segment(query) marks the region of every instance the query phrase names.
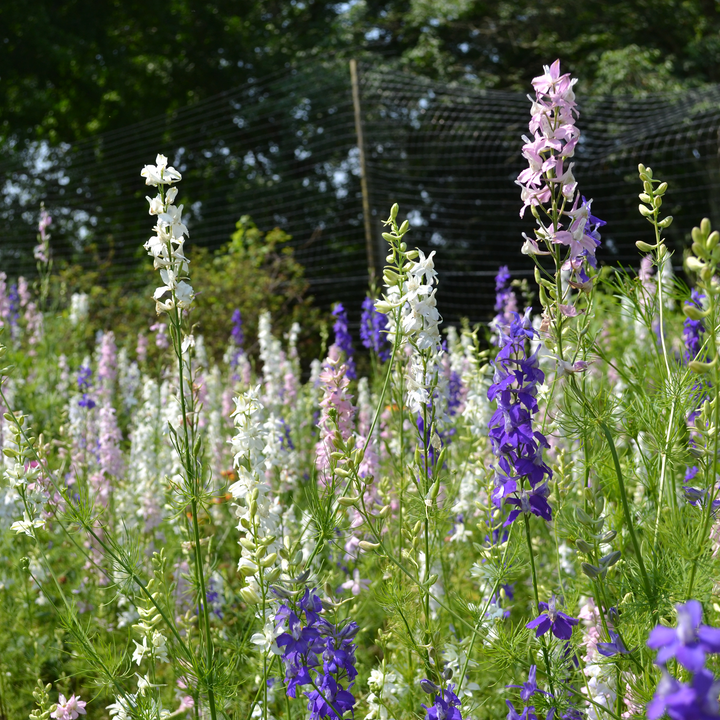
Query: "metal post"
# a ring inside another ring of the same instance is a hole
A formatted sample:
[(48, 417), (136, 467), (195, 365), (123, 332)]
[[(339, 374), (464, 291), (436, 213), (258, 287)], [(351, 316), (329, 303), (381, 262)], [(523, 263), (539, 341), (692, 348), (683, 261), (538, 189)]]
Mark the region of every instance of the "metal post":
[(369, 196), (366, 167), (360, 91), (356, 59), (350, 59), (350, 68), (355, 124), (359, 154), (361, 189), (362, 195), (364, 224), (368, 271), (372, 283), (375, 279), (376, 268), (374, 247), (372, 235)]

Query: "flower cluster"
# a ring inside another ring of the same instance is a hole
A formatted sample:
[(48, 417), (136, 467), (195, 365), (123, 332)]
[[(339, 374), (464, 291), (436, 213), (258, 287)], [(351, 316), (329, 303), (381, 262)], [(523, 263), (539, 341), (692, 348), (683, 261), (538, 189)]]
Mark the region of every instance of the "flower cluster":
[(423, 679), (420, 684), (424, 691), (433, 696), (433, 704), (429, 706), (421, 705), (426, 711), (426, 720), (462, 720), (462, 716), (459, 708), (461, 701), (454, 692), (455, 686), (451, 683), (444, 689), (440, 687), (431, 681)]
[(143, 245), (153, 259), (154, 268), (160, 270), (161, 278), (164, 284), (156, 289), (153, 296), (156, 302), (156, 313), (169, 312), (175, 308), (184, 309), (191, 305), (194, 294), (191, 285), (187, 282), (188, 260), (184, 254), (184, 246), (188, 230), (182, 220), (183, 205), (177, 206), (173, 204), (177, 194), (177, 187), (170, 187), (165, 191), (165, 185), (172, 185), (182, 179), (181, 174), (172, 167), (168, 167), (166, 157), (158, 153), (155, 165), (146, 165), (141, 172), (147, 185), (161, 188), (159, 194), (153, 198), (147, 197), (149, 204), (149, 213), (157, 217), (157, 221), (154, 230), (156, 234)]
[(319, 377), (322, 387), (323, 394), (320, 402), (321, 416), (318, 425), (320, 432), (320, 438), (316, 446), (316, 467), (323, 477), (325, 472), (330, 468), (330, 455), (338, 449), (335, 445), (334, 439), (337, 431), (345, 442), (352, 436), (352, 428), (355, 411), (349, 391), (349, 380), (346, 366), (335, 353), (332, 346), (329, 356)]
[(231, 440), (234, 453), (234, 464), (238, 479), (228, 489), (232, 497), (238, 501), (237, 514), (239, 521), (238, 530), (246, 535), (240, 542), (242, 548), (238, 568), (246, 580), (246, 586), (240, 592), (246, 602), (258, 602), (262, 589), (277, 560), (277, 554), (281, 541), (280, 506), (264, 476), (278, 459), (274, 445), (279, 435), (278, 422), (271, 416), (266, 418), (265, 408), (259, 399), (259, 386), (235, 398), (236, 409), (233, 414), (237, 434)]
[[(282, 659), (286, 670), (287, 695), (292, 698), (297, 697), (297, 688), (308, 685), (313, 689), (303, 693), (308, 699), (308, 708), (311, 720), (328, 717), (336, 720), (340, 720), (353, 711), (355, 700), (351, 690), (357, 671), (355, 667), (355, 649), (354, 638), (360, 628), (353, 620), (340, 628), (321, 617), (322, 603), (314, 591), (306, 590), (295, 608), (282, 604), (275, 616), (276, 625), (285, 629), (277, 638), (276, 643), (282, 650)], [(347, 687), (342, 686), (344, 682), (349, 682)]]
[[(539, 689), (536, 680), (537, 667), (533, 665), (529, 669), (528, 681), (519, 686), (515, 685), (510, 685), (506, 687), (518, 688), (521, 690), (520, 697), (525, 705), (521, 713), (517, 711), (514, 705), (510, 700), (505, 700), (509, 710), (506, 720), (539, 720), (534, 705), (527, 704), (535, 694), (546, 695), (550, 695)], [(552, 720), (555, 713), (554, 709), (551, 709), (546, 716), (547, 720)]]
[(34, 256), (38, 263), (43, 264), (49, 263), (50, 257), (50, 246), (49, 248), (50, 235), (48, 229), (52, 222), (52, 218), (43, 205), (41, 207), (40, 218), (38, 224), (38, 243), (34, 249)]
[[(649, 720), (656, 720), (666, 713), (673, 720), (706, 720), (720, 717), (718, 702), (720, 684), (705, 666), (706, 655), (720, 653), (720, 629), (702, 625), (702, 606), (697, 600), (690, 600), (685, 604), (677, 605), (677, 627), (673, 628), (660, 625), (651, 632), (647, 642), (648, 647), (658, 651), (655, 662), (661, 667), (662, 676), (653, 699), (647, 706), (647, 716)], [(683, 667), (694, 675), (689, 686), (680, 682), (668, 673), (666, 663), (673, 658)]]
[[(497, 402), (497, 408), (489, 423), (489, 434), (494, 453), (497, 459), (495, 489), (492, 499), (498, 507), (503, 502), (513, 506), (505, 525), (512, 523), (520, 513), (532, 513), (550, 522), (552, 516), (550, 506), (546, 499), (549, 493), (546, 477), (551, 478), (551, 470), (542, 460), (542, 447), (549, 447), (547, 440), (539, 431), (533, 429), (533, 416), (538, 412), (537, 387), (544, 382), (544, 374), (538, 367), (537, 350), (528, 357), (525, 344), (535, 336), (528, 309), (522, 317), (515, 313), (513, 323), (502, 333), (501, 348), (495, 360), (493, 383), (488, 390), (488, 400)], [(528, 479), (530, 491), (523, 488), (523, 480)]]
[(78, 402), (79, 406), (90, 410), (96, 406), (96, 404), (93, 399), (89, 396), (89, 392), (92, 387), (92, 369), (87, 365), (83, 365), (80, 369), (77, 376), (78, 389), (82, 393), (82, 397)]
[(333, 330), (335, 334), (335, 344), (339, 351), (344, 354), (344, 362), (347, 368), (346, 374), (349, 379), (353, 380), (357, 378), (356, 368), (354, 358), (354, 350), (352, 344), (352, 339), (348, 329), (348, 320), (347, 313), (342, 303), (337, 303), (331, 312), (336, 319), (333, 326)]
[(364, 347), (375, 352), (382, 363), (389, 359), (391, 350), (388, 343), (387, 330), (388, 324), (386, 316), (375, 309), (375, 304), (372, 298), (367, 297), (363, 300), (360, 327), (360, 335), (361, 341)]
[[(527, 238), (523, 251), (529, 254), (542, 254), (537, 241), (541, 240), (549, 249), (556, 245), (563, 245), (569, 249), (562, 268), (578, 274), (580, 282), (589, 281), (584, 269), (585, 261), (595, 268), (595, 252), (601, 241), (596, 230), (605, 223), (591, 215), (591, 203), (577, 194), (577, 183), (573, 174), (573, 164), (569, 161), (573, 156), (581, 133), (575, 124), (578, 115), (573, 87), (577, 81), (568, 74), (561, 74), (560, 61), (556, 60), (552, 65), (544, 67), (544, 74), (533, 79), (535, 93), (529, 126), (532, 138), (524, 137), (523, 154), (529, 166), (519, 174), (517, 183), (522, 189), (523, 206), (520, 212), (521, 218), (529, 206), (538, 222), (535, 239)], [(540, 217), (541, 208), (550, 222), (546, 225)]]
[(60, 694), (58, 702), (54, 711), (49, 715), (57, 720), (76, 720), (79, 716), (87, 714), (85, 708), (87, 703), (74, 695), (67, 699), (63, 694)]
[[(702, 347), (702, 337), (705, 331), (702, 319), (694, 319), (689, 316), (685, 318), (683, 326), (683, 336), (685, 343), (685, 360), (689, 362), (696, 359), (703, 360), (698, 357)], [(690, 297), (685, 304), (702, 311), (705, 297), (702, 293), (695, 289), (692, 289)]]
[(498, 270), (495, 287), (496, 291), (496, 299), (494, 307), (496, 314), (492, 322), (492, 326), (496, 335), (496, 342), (498, 342), (501, 335), (501, 329), (506, 326), (511, 324), (513, 319), (513, 315), (518, 310), (516, 297), (510, 285), (511, 275), (507, 266), (501, 266)]

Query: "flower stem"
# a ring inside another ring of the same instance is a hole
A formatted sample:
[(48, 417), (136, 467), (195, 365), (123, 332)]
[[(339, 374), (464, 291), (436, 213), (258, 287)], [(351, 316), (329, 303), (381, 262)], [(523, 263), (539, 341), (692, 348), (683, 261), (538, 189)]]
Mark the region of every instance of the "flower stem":
[(611, 453), (617, 478), (625, 517), (638, 562), (646, 594), (649, 600), (652, 597), (651, 586), (644, 563), (639, 543), (636, 535), (628, 500), (622, 472), (616, 448), (609, 427), (601, 421), (599, 425), (608, 443)]

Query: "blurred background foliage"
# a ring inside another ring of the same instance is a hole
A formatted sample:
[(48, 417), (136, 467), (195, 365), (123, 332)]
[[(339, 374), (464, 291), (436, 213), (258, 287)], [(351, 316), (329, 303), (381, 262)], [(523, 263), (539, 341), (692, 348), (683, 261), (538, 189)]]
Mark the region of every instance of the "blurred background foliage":
[(720, 81), (720, 14), (715, 0), (513, 0), (370, 0), (341, 3), (324, 0), (220, 0), (216, 2), (139, 0), (36, 0), (32, 3), (6, 0), (0, 6), (0, 129), (5, 140), (47, 139), (51, 142), (70, 142), (175, 110), (260, 77), (280, 72), (309, 59), (334, 55), (372, 59), (399, 60), (415, 72), (437, 79), (470, 81), (481, 87), (524, 90), (541, 65), (560, 55), (571, 73), (582, 78), (587, 92), (633, 94), (693, 87)]
[[(155, 281), (141, 246), (151, 229), (138, 170), (159, 151), (168, 153), (185, 175), (180, 198), (192, 236), (192, 274), (210, 350), (220, 353), (234, 308), (240, 308), (253, 338), (258, 308), (268, 306), (280, 333), (296, 319), (316, 337), (321, 315), (311, 303), (327, 310), (336, 299), (346, 303), (354, 326), (367, 283), (359, 173), (347, 60), (356, 57), (369, 72), (362, 76), (375, 235), (379, 235), (379, 216), (396, 199), (414, 219), (415, 242), (425, 248), (442, 247), (439, 270), (449, 271), (442, 301), (447, 320), (480, 319), (492, 302), (492, 274), (521, 236), (514, 183), (526, 113), (524, 96), (515, 118), (503, 93), (478, 114), (484, 88), (526, 93), (542, 66), (560, 56), (565, 70), (580, 78), (582, 95), (589, 100), (582, 131), (599, 137), (619, 116), (618, 97), (692, 90), (720, 83), (720, 5), (709, 0), (547, 1), (411, 0), (330, 2), (326, 0), (221, 0), (217, 2), (111, 0), (4, 0), (0, 5), (0, 186), (0, 268), (11, 277), (35, 273), (31, 250), (41, 200), (53, 212), (52, 241), (61, 274), (59, 297), (86, 291), (91, 297), (91, 327), (112, 327), (131, 336), (154, 322), (151, 296)], [(612, 195), (639, 160), (663, 165), (676, 195), (676, 250), (682, 249), (684, 233), (706, 210), (695, 207), (700, 201), (715, 205), (718, 153), (715, 120), (702, 125), (687, 114), (689, 136), (679, 152), (673, 124), (657, 142), (646, 128), (639, 135), (647, 139), (618, 161), (599, 156), (577, 175), (609, 224), (611, 261), (631, 262), (621, 252), (626, 245), (634, 253), (634, 226), (644, 221)], [(404, 91), (387, 79), (404, 69), (427, 84)], [(610, 118), (599, 128), (588, 127), (588, 117), (600, 114), (591, 97)], [(711, 185), (698, 192), (698, 173)], [(388, 67), (374, 79), (369, 68)], [(236, 234), (223, 246), (241, 214)], [(493, 124), (504, 124), (502, 139)]]

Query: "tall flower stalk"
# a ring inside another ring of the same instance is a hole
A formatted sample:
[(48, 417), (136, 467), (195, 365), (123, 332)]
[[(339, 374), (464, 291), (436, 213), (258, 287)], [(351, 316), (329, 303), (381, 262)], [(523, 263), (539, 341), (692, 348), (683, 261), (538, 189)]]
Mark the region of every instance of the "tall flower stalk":
[(204, 659), (204, 683), (207, 690), (209, 711), (212, 718), (216, 719), (214, 651), (207, 598), (207, 586), (200, 532), (199, 513), (207, 501), (203, 474), (202, 439), (198, 432), (198, 419), (190, 353), (194, 345), (194, 337), (187, 329), (184, 314), (192, 305), (194, 294), (188, 275), (188, 260), (183, 251), (188, 231), (182, 220), (183, 205), (176, 206), (177, 188), (173, 185), (182, 179), (181, 174), (168, 164), (167, 158), (159, 153), (155, 165), (146, 165), (140, 173), (146, 180), (146, 185), (158, 188), (158, 194), (153, 198), (147, 197), (150, 215), (156, 217), (155, 233), (144, 245), (164, 283), (156, 289), (153, 295), (158, 315), (165, 314), (177, 363), (179, 400), (181, 416), (178, 420), (179, 427), (169, 426), (172, 441), (184, 472), (176, 486), (180, 499), (190, 507), (191, 517), (190, 534), (194, 560), (194, 575), (199, 608), (202, 616), (201, 655)]

